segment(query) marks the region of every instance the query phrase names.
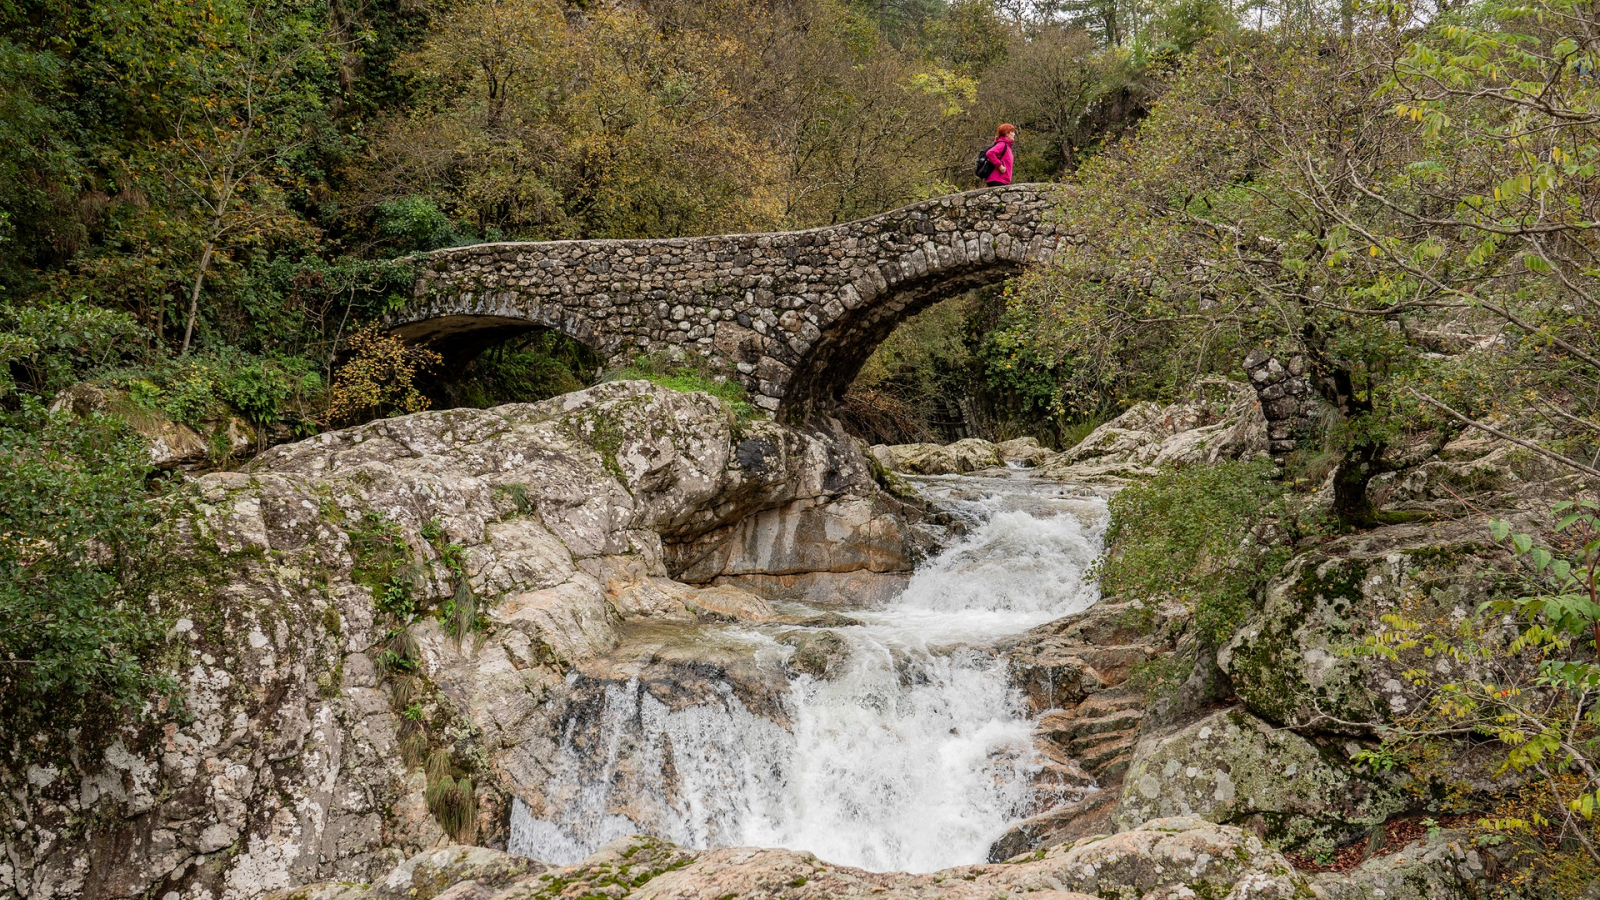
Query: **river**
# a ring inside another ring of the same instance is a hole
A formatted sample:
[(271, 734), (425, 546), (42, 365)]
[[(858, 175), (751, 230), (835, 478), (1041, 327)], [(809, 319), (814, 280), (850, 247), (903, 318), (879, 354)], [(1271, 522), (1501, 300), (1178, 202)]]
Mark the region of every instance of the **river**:
[[(513, 811), (510, 851), (558, 864), (577, 862), (614, 837), (644, 831), (687, 847), (764, 846), (810, 851), (826, 861), (874, 870), (926, 871), (985, 861), (991, 843), (1038, 806), (1032, 784), (1041, 764), (1032, 742), (1034, 723), (1019, 692), (1009, 684), (1004, 660), (992, 649), (997, 641), (1091, 606), (1100, 598), (1089, 571), (1101, 550), (1107, 504), (1094, 489), (1034, 479), (1016, 473), (913, 479), (925, 496), (967, 524), (966, 534), (919, 568), (899, 597), (874, 607), (845, 609), (859, 624), (832, 629), (848, 648), (848, 657), (824, 680), (806, 674), (788, 678), (785, 725), (754, 714), (726, 689), (714, 701), (673, 710), (634, 683), (607, 686), (602, 710), (563, 724), (564, 738), (552, 766), (563, 802), (555, 818), (535, 819), (519, 799)], [(726, 638), (748, 642), (755, 655), (778, 668), (793, 649), (775, 640), (785, 626), (728, 626)], [(783, 611), (803, 618), (819, 611), (790, 604)], [(617, 778), (625, 754), (632, 771), (645, 777)]]

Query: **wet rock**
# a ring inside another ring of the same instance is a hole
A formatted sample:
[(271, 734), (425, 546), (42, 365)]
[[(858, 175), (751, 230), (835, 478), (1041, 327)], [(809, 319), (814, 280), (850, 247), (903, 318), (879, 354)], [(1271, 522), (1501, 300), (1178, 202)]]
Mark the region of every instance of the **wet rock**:
[(1011, 829), (990, 847), (991, 860), (1007, 859), (1039, 848), (1112, 829), (1111, 814), (1149, 705), (1147, 697), (1126, 682), (1138, 666), (1173, 652), (1180, 625), (1188, 613), (1175, 604), (1152, 605), (1108, 599), (1084, 612), (1035, 628), (1003, 649), (1012, 684), (1022, 691), (1033, 711), (1041, 716), (1034, 734), (1034, 747), (1045, 763), (1034, 785), (1034, 795), (1043, 801), (1031, 816)]
[(1136, 667), (1174, 648), (1179, 626), (1189, 615), (1180, 605), (1169, 603), (1156, 605), (1111, 599), (1102, 601), (1086, 612), (1062, 618), (1032, 630), (1003, 647), (1012, 683), (1024, 692), (1034, 712), (1071, 708), (1099, 689), (1124, 682)]
[(849, 651), (848, 645), (837, 635), (829, 631), (814, 632), (791, 632), (780, 635), (778, 641), (794, 648), (794, 652), (785, 663), (787, 669), (794, 674), (802, 674), (825, 679), (832, 675), (848, 657)]
[(678, 581), (732, 585), (768, 598), (823, 603), (865, 603), (895, 595), (905, 584), (915, 563), (934, 548), (938, 535), (910, 524), (906, 505), (857, 481), (861, 496), (797, 501), (755, 513), (691, 541), (679, 542), (668, 547), (668, 566)]
[[(1088, 838), (1007, 863), (959, 867), (929, 874), (879, 873), (828, 864), (805, 852), (737, 847), (698, 852), (684, 851), (657, 840), (637, 836), (619, 839), (577, 866), (528, 872), (503, 883), (472, 879), (468, 869), (457, 883), (460, 897), (485, 898), (606, 897), (615, 900), (713, 900), (734, 897), (744, 900), (828, 900), (888, 897), (918, 900), (997, 900), (1002, 897), (1035, 900), (1090, 900), (1096, 898), (1147, 900), (1188, 897), (1225, 897), (1231, 900), (1296, 900), (1313, 895), (1309, 883), (1278, 854), (1249, 832), (1188, 818), (1167, 818), (1116, 835)], [(276, 896), (272, 900), (379, 900), (379, 886), (323, 884)], [(459, 895), (440, 891), (423, 900)], [(487, 859), (494, 851), (471, 851)]]
[(1083, 798), (1044, 813), (1029, 817), (1010, 828), (990, 846), (987, 858), (989, 862), (1004, 862), (1037, 853), (1039, 848), (1068, 844), (1086, 837), (1112, 832), (1111, 815), (1117, 799), (1115, 790), (1100, 789), (1087, 792)]
[[(781, 701), (789, 687), (778, 667), (762, 665), (755, 655), (749, 642), (729, 636), (725, 629), (664, 621), (628, 622), (618, 628), (618, 645), (609, 652), (578, 663), (573, 670), (594, 686), (573, 686), (572, 693), (578, 695), (610, 685), (637, 685), (674, 710), (720, 701), (729, 688), (746, 708), (777, 722), (788, 721)], [(560, 726), (562, 719), (547, 711), (545, 716), (550, 727)]]
[(1277, 729), (1239, 708), (1217, 712), (1168, 736), (1141, 739), (1125, 778), (1113, 821), (1121, 828), (1132, 828), (1148, 820), (1177, 815), (1251, 828), (1287, 849), (1334, 846), (1363, 834), (1405, 807), (1398, 784), (1358, 772), (1339, 747), (1319, 747), (1294, 732)]
[(859, 626), (863, 624), (861, 620), (835, 612), (830, 612), (805, 618), (795, 623), (806, 627), (819, 628), (835, 628)]
[(1052, 755), (1070, 758), (1101, 782), (1118, 783), (1127, 769), (1145, 712), (1146, 699), (1137, 690), (1111, 689), (1097, 694), (1066, 711), (1048, 713), (1040, 719), (1036, 727), (1036, 742), (1044, 744)]
[(995, 451), (1003, 462), (1014, 463), (1030, 467), (1036, 466), (1055, 455), (1054, 451), (1042, 447), (1038, 440), (1032, 437), (1022, 437), (995, 444)]
[(1016, 649), (1007, 655), (1011, 682), (1023, 691), (1031, 709), (1041, 711), (1074, 707), (1090, 695), (1106, 687), (1104, 679), (1079, 653), (1082, 648), (1073, 645), (1061, 646), (1055, 642), (1040, 642)]

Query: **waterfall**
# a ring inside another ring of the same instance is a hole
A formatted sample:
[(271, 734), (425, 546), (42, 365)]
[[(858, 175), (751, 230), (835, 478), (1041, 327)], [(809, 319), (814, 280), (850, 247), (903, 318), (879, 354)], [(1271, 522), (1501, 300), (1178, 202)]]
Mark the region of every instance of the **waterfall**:
[[(1031, 741), (1033, 722), (992, 646), (995, 640), (1087, 608), (1099, 598), (1087, 571), (1100, 551), (1105, 518), (1104, 500), (1069, 487), (1021, 478), (919, 479), (925, 493), (973, 524), (966, 536), (920, 568), (899, 597), (875, 609), (851, 612), (863, 625), (834, 629), (850, 649), (846, 661), (824, 681), (804, 674), (789, 680), (787, 728), (751, 713), (728, 688), (704, 704), (672, 710), (638, 683), (608, 685), (596, 712), (568, 720), (551, 783), (542, 787), (550, 814), (538, 819), (518, 799), (512, 813), (511, 851), (558, 864), (575, 863), (613, 837), (643, 831), (686, 846), (777, 846), (809, 851), (830, 862), (878, 870), (928, 871), (985, 860), (989, 845), (1026, 812), (1038, 762)], [(746, 629), (753, 640), (773, 640), (763, 629)]]

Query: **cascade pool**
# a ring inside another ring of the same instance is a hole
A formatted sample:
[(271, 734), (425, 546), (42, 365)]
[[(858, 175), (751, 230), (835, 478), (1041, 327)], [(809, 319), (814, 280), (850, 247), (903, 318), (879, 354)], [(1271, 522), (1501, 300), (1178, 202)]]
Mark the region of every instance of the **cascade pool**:
[[(1009, 474), (995, 477), (958, 476), (914, 479), (926, 496), (969, 524), (966, 534), (919, 568), (898, 598), (871, 608), (847, 610), (860, 625), (831, 629), (848, 647), (848, 657), (826, 678), (791, 676), (782, 704), (788, 720), (783, 724), (752, 713), (729, 688), (706, 702), (673, 710), (636, 682), (607, 685), (602, 701), (566, 721), (546, 794), (562, 798), (545, 818), (536, 818), (519, 799), (512, 812), (510, 851), (558, 864), (576, 863), (614, 837), (643, 831), (688, 847), (767, 846), (809, 851), (830, 862), (877, 870), (927, 871), (985, 861), (991, 843), (1029, 812), (1039, 760), (1032, 745), (1033, 719), (1006, 675), (1005, 660), (991, 649), (996, 641), (1092, 606), (1100, 597), (1088, 571), (1101, 551), (1107, 510), (1103, 496), (1088, 489)], [(752, 652), (779, 667), (790, 649), (775, 640), (776, 627), (728, 626), (729, 638), (750, 642)]]

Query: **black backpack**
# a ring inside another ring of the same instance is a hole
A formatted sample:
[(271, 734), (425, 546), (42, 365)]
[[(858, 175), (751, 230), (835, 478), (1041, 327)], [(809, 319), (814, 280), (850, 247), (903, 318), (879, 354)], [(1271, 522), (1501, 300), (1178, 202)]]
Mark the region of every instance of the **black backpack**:
[(987, 181), (988, 177), (995, 171), (995, 166), (988, 158), (987, 153), (1002, 142), (997, 140), (989, 147), (979, 153), (976, 162), (974, 171), (977, 178), (981, 181)]

